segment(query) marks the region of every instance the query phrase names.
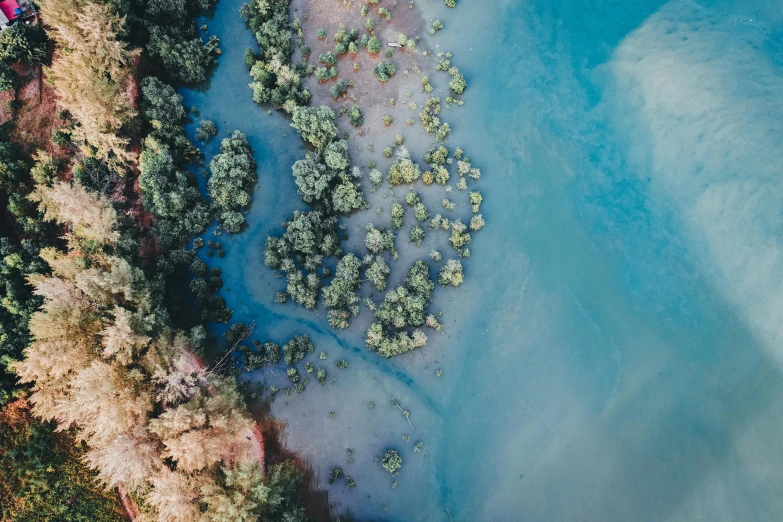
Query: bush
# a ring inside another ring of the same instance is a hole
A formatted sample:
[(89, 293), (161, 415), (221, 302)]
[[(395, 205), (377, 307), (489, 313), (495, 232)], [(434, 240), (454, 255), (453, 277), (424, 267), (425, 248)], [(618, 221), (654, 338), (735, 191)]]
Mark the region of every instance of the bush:
[(471, 230), (475, 231), (479, 230), (483, 228), (485, 224), (485, 222), (481, 214), (477, 214), (472, 217), (469, 225)]
[(369, 39), (366, 46), (367, 51), (371, 54), (376, 54), (381, 51), (381, 47), (380, 42), (377, 37), (373, 35)]
[[(20, 77), (6, 62), (0, 62), (0, 92), (4, 92), (16, 88), (20, 82)], [(6, 31), (2, 31), (1, 34)]]
[(319, 62), (323, 63), (330, 66), (335, 66), (337, 63), (337, 59), (331, 52), (327, 52), (319, 55)]
[(452, 8), (456, 7), (457, 2), (455, 1), (457, 0), (445, 0), (445, 5), (448, 7)]
[(371, 169), (369, 173), (369, 179), (371, 183), (374, 187), (378, 187), (382, 185), (383, 181), (383, 175), (380, 170), (375, 169)]
[(321, 28), (319, 28), (316, 33), (318, 38), (321, 39), (325, 38), (327, 35), (325, 29)]
[(283, 351), (285, 363), (288, 365), (293, 365), (303, 360), (308, 353), (314, 353), (314, 346), (307, 335), (297, 335), (283, 345)]
[(393, 474), (402, 467), (402, 458), (396, 450), (390, 449), (386, 451), (386, 452), (382, 460), (382, 465), (384, 469)]
[(329, 286), (324, 288), (322, 292), (325, 306), (329, 309), (328, 318), (331, 326), (340, 329), (347, 328), (349, 318), (358, 314), (359, 310), (357, 304), (360, 300), (357, 290), (361, 287), (361, 281), (360, 272), (361, 262), (354, 254), (348, 254), (340, 260), (337, 266), (334, 278)]
[(387, 280), (391, 271), (389, 266), (382, 257), (376, 256), (366, 271), (366, 277), (375, 288), (379, 291), (385, 291), (387, 286)]
[(420, 247), (425, 237), (425, 232), (421, 226), (418, 225), (412, 229), (411, 229), (409, 238), (411, 242), (413, 242), (418, 247)]
[(348, 111), (349, 120), (350, 124), (356, 127), (358, 127), (362, 125), (364, 121), (364, 115), (362, 110), (358, 106), (354, 106)]
[(341, 96), (347, 92), (348, 88), (348, 84), (344, 80), (340, 79), (330, 88), (330, 95), (335, 99)]
[(391, 206), (392, 226), (393, 229), (398, 230), (403, 226), (404, 211), (404, 207), (395, 201)]
[(338, 130), (335, 124), (335, 116), (333, 111), (328, 107), (322, 106), (317, 108), (303, 107), (298, 107), (293, 114), (291, 126), (299, 131), (303, 139), (311, 144), (317, 149), (324, 149), (330, 142), (336, 138)]
[(412, 183), (420, 177), (421, 172), (420, 167), (409, 158), (404, 155), (396, 160), (390, 168), (388, 175), (388, 180), (391, 185), (396, 185)]
[(371, 254), (377, 254), (385, 250), (390, 252), (394, 256), (396, 255), (395, 242), (395, 236), (393, 232), (382, 229), (376, 229), (372, 224), (368, 224), (365, 240), (365, 245)]
[(196, 130), (195, 135), (195, 139), (202, 142), (206, 142), (217, 136), (217, 128), (214, 122), (210, 120), (202, 120)]
[(441, 268), (438, 278), (438, 282), (444, 287), (450, 285), (456, 287), (460, 286), (463, 281), (463, 268), (461, 262), (458, 260), (448, 260)]
[(456, 94), (462, 94), (466, 88), (467, 84), (464, 78), (456, 67), (450, 69), (451, 79), (449, 83), (450, 89)]

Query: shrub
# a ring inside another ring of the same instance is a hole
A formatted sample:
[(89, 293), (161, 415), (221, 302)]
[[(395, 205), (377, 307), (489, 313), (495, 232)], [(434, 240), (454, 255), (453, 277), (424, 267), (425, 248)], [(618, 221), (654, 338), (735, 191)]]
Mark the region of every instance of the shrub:
[(19, 60), (32, 64), (40, 64), (45, 60), (47, 55), (46, 42), (46, 37), (40, 24), (29, 25), (19, 22), (4, 29), (0, 34), (0, 60), (6, 63)]
[(329, 286), (324, 288), (322, 292), (325, 306), (329, 309), (328, 318), (331, 327), (343, 329), (348, 327), (348, 319), (358, 314), (359, 310), (357, 304), (360, 299), (356, 291), (361, 287), (360, 268), (362, 263), (354, 254), (348, 254), (340, 260), (336, 268), (335, 276)]
[(477, 214), (472, 217), (469, 225), (471, 230), (475, 231), (479, 230), (483, 228), (485, 224), (485, 222), (481, 214)]
[(379, 291), (385, 291), (387, 286), (387, 280), (391, 271), (389, 266), (382, 257), (376, 256), (366, 271), (366, 277), (375, 288)]
[(388, 175), (388, 180), (391, 185), (396, 185), (412, 183), (420, 177), (421, 172), (420, 167), (409, 158), (407, 152), (403, 147), (400, 155), (390, 168)]
[(330, 95), (335, 99), (341, 96), (347, 92), (348, 88), (348, 84), (344, 80), (340, 79), (330, 88)]
[(322, 106), (317, 108), (303, 107), (297, 107), (293, 114), (291, 126), (299, 131), (303, 139), (311, 144), (317, 149), (323, 149), (337, 136), (338, 130), (335, 124), (335, 116), (333, 111), (328, 107)]
[(377, 37), (373, 35), (369, 39), (366, 46), (367, 51), (371, 54), (376, 54), (380, 52), (381, 48), (380, 42)]
[(387, 9), (383, 7), (379, 8), (379, 15), (383, 16), (386, 18), (387, 22), (390, 22), (392, 17), (391, 12)]
[(388, 81), (396, 72), (396, 65), (392, 62), (380, 62), (374, 67), (373, 72), (375, 76), (379, 81), (384, 82)]
[(436, 250), (431, 250), (430, 254), (429, 255), (430, 259), (435, 262), (440, 262), (442, 257), (440, 253)]
[(480, 192), (476, 191), (477, 192), (470, 192), (469, 195), (470, 201), (472, 208), (473, 213), (478, 213), (481, 204), (483, 200), (483, 198)]
[(380, 171), (376, 169), (372, 169), (369, 173), (369, 179), (371, 183), (374, 187), (378, 187), (382, 185), (383, 181), (383, 175)]
[(458, 220), (451, 224), (452, 233), (450, 239), (450, 241), (455, 249), (459, 249), (471, 243), (471, 236), (467, 231), (467, 227)]
[(396, 255), (396, 251), (394, 242), (395, 238), (394, 233), (390, 231), (382, 229), (376, 229), (372, 224), (368, 224), (365, 240), (365, 245), (371, 254), (377, 254), (385, 250), (390, 252), (394, 256)]
[(325, 29), (321, 28), (319, 28), (316, 32), (318, 38), (321, 39), (326, 38), (327, 34)]
[(387, 48), (384, 53), (384, 56), (387, 58), (392, 58), (394, 54), (394, 52), (393, 48)]
[(289, 365), (295, 364), (303, 360), (308, 353), (314, 353), (314, 347), (308, 336), (304, 335), (297, 335), (283, 345), (283, 351), (285, 363)]
[(350, 124), (356, 127), (358, 127), (362, 125), (364, 121), (364, 115), (362, 110), (358, 106), (354, 106), (348, 111), (349, 120)]
[(448, 7), (452, 8), (456, 7), (457, 2), (455, 1), (457, 0), (445, 0), (445, 5)]
[(414, 207), (414, 216), (417, 221), (421, 222), (425, 222), (429, 218), (429, 214), (427, 209), (423, 203), (419, 202)]
[(464, 78), (456, 67), (450, 69), (451, 79), (449, 83), (450, 89), (456, 94), (462, 94), (466, 88), (467, 84)]
[(217, 136), (217, 128), (214, 122), (210, 120), (202, 120), (196, 130), (195, 135), (195, 139), (199, 141), (204, 142), (208, 141)]
[(386, 452), (382, 460), (382, 467), (386, 470), (392, 474), (402, 467), (402, 458), (396, 450), (390, 449), (386, 451)]
[(398, 230), (403, 226), (404, 211), (404, 207), (395, 201), (391, 206), (392, 226), (393, 229)]
[(438, 278), (438, 282), (444, 287), (450, 285), (456, 287), (460, 286), (463, 281), (463, 270), (461, 262), (458, 260), (448, 260), (441, 268)]
[(421, 226), (418, 225), (412, 229), (411, 229), (409, 238), (411, 242), (413, 242), (418, 247), (420, 247), (425, 237), (425, 232)]
[(393, 122), (393, 120), (391, 116), (389, 115), (384, 115), (383, 117), (383, 121), (384, 125), (388, 126), (392, 124)]
[(390, 147), (388, 147), (384, 149), (383, 153), (384, 157), (389, 158), (391, 158), (393, 154), (393, 149)]
[[(0, 92), (4, 92), (16, 88), (20, 82), (20, 77), (6, 62), (0, 62)], [(0, 32), (1, 35), (8, 30)]]
[(337, 63), (337, 59), (331, 52), (327, 52), (319, 55), (319, 62), (323, 63), (330, 66), (335, 66)]

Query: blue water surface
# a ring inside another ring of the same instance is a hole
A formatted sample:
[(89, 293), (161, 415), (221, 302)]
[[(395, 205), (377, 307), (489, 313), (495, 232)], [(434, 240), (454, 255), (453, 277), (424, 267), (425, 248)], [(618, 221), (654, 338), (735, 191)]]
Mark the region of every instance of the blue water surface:
[[(223, 240), (229, 257), (212, 261), (224, 269), (225, 295), (238, 320), (255, 323), (255, 337), (281, 342), (295, 333), (308, 333), (329, 356), (329, 373), (338, 380), (321, 389), (312, 383), (304, 395), (276, 398), (271, 411), (287, 424), (286, 445), (308, 461), (339, 512), (349, 511), (363, 519), (421, 521), (779, 520), (783, 511), (783, 350), (783, 147), (783, 26), (778, 3), (760, 0), (701, 2), (689, 1), (461, 0), (455, 10), (421, 0), (424, 18), (441, 18), (448, 29), (437, 34), (441, 48), (451, 50), (469, 84), (465, 106), (451, 116), (451, 143), (469, 147), (472, 162), (481, 168), (487, 228), (475, 237), (463, 287), (435, 304), (444, 312), (445, 331), (416, 354), (386, 362), (362, 347), (361, 332), (333, 332), (320, 314), (273, 304), (274, 292), (284, 285), (263, 264), (263, 241), (293, 210), (301, 207), (289, 168), (304, 152), (285, 116), (266, 112), (253, 103), (241, 54), (254, 42), (238, 14), (242, 0), (221, 0), (208, 29), (219, 36), (224, 53), (207, 91), (182, 91), (187, 103), (218, 124), (222, 136), (236, 128), (248, 134), (259, 165), (259, 183), (245, 233)], [(372, 457), (397, 446), (405, 462), (396, 487)], [(338, 464), (357, 480), (356, 492), (325, 484), (326, 473)], [(411, 411), (411, 425), (389, 405), (391, 395)], [(330, 363), (343, 357), (352, 365), (339, 371)], [(348, 465), (345, 448), (354, 448), (356, 464)], [(410, 447), (421, 439), (426, 450), (415, 454)], [(253, 378), (274, 378), (275, 369)]]

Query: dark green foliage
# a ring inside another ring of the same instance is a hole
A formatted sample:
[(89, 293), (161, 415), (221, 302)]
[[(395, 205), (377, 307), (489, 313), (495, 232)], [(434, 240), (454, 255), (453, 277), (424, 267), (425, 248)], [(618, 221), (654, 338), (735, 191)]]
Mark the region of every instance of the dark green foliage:
[[(290, 113), (297, 107), (308, 103), (311, 96), (301, 81), (301, 75), (307, 71), (304, 67), (291, 65), (291, 59), (295, 49), (295, 45), (288, 18), (289, 0), (270, 0), (262, 3), (254, 1), (244, 5), (240, 11), (247, 24), (254, 34), (258, 43), (260, 52), (257, 60), (251, 69), (253, 96), (256, 103), (270, 103), (276, 108), (281, 108)], [(272, 62), (283, 64), (280, 68), (272, 68)]]
[(285, 273), (288, 281), (287, 291), (294, 301), (310, 309), (315, 307), (321, 284), (320, 279), (315, 272), (321, 264), (323, 258), (337, 254), (339, 246), (336, 217), (326, 217), (320, 211), (298, 212), (284, 225), (286, 230), (282, 237), (267, 237), (264, 262), (273, 269), (278, 269)]
[(359, 311), (358, 303), (360, 298), (356, 291), (361, 287), (362, 281), (360, 275), (361, 262), (354, 254), (348, 254), (341, 259), (337, 266), (334, 278), (329, 286), (322, 289), (324, 303), (328, 309), (328, 319), (331, 326), (340, 329), (347, 328), (350, 317), (358, 315)]
[(196, 130), (195, 135), (195, 139), (202, 142), (206, 142), (217, 136), (217, 128), (214, 122), (210, 120), (202, 120)]
[(349, 367), (349, 365), (348, 361), (345, 360), (335, 361), (335, 366), (340, 369), (345, 369)]
[[(16, 88), (20, 82), (20, 77), (6, 62), (0, 62), (0, 92), (4, 92)], [(1, 31), (0, 34), (4, 34)]]
[(349, 121), (353, 126), (358, 127), (362, 125), (364, 121), (364, 115), (362, 110), (358, 106), (354, 106), (348, 111)]
[(333, 484), (338, 480), (344, 478), (344, 472), (342, 468), (340, 467), (335, 467), (330, 471), (329, 476), (329, 484)]
[(150, 54), (161, 61), (167, 73), (176, 81), (186, 84), (193, 84), (204, 81), (207, 76), (207, 70), (213, 62), (217, 53), (219, 42), (214, 36), (206, 43), (196, 34), (191, 39), (183, 39), (177, 34), (170, 34), (166, 28), (152, 25), (150, 29), (150, 39), (147, 47)]
[(303, 360), (308, 353), (314, 353), (314, 346), (307, 335), (297, 335), (283, 345), (283, 351), (285, 363), (289, 365), (295, 364)]
[(366, 340), (368, 347), (385, 357), (389, 357), (403, 353), (424, 345), (427, 337), (419, 330), (414, 331), (412, 336), (401, 330), (408, 327), (419, 327), (425, 324), (425, 314), (435, 285), (430, 278), (427, 265), (422, 261), (417, 261), (410, 267), (408, 275), (402, 285), (386, 293), (384, 300), (374, 311), (377, 321), (373, 323), (368, 331)]
[(366, 271), (366, 277), (378, 291), (385, 291), (387, 286), (387, 280), (391, 271), (389, 266), (382, 257), (376, 256)]
[(377, 229), (371, 224), (367, 224), (367, 233), (365, 239), (365, 245), (371, 254), (377, 254), (385, 250), (390, 252), (394, 258), (397, 253), (395, 246), (395, 236), (392, 231), (381, 229)]
[(16, 380), (13, 372), (9, 369), (9, 365), (22, 358), (22, 352), (31, 341), (28, 324), (30, 318), (43, 301), (40, 297), (33, 295), (31, 287), (27, 285), (26, 276), (33, 274), (48, 272), (48, 265), (37, 255), (41, 245), (28, 240), (23, 240), (20, 246), (14, 245), (9, 238), (0, 238), (0, 406), (22, 393), (16, 390)]
[(457, 68), (455, 67), (449, 70), (451, 77), (449, 84), (450, 89), (456, 94), (462, 94), (466, 88), (467, 84), (464, 78)]
[(104, 490), (97, 481), (97, 473), (89, 469), (83, 461), (85, 451), (83, 446), (75, 442), (69, 432), (54, 432), (54, 423), (42, 423), (35, 419), (24, 403), (13, 403), (0, 411), (0, 520), (39, 522), (55, 521), (70, 522), (121, 522), (127, 520), (115, 490)]
[(319, 62), (323, 63), (329, 66), (335, 66), (337, 63), (337, 59), (331, 52), (327, 52), (319, 55)]
[(382, 460), (382, 465), (384, 469), (391, 473), (395, 473), (396, 471), (402, 467), (402, 458), (396, 450), (390, 449), (386, 451), (386, 452)]
[(177, 167), (175, 160), (168, 147), (151, 136), (145, 140), (139, 162), (139, 185), (141, 189), (142, 201), (146, 209), (158, 216), (158, 232), (163, 243), (170, 246), (181, 245), (194, 235), (201, 234), (211, 219), (205, 203), (197, 187), (197, 183), (190, 173)]
[(373, 73), (378, 80), (382, 82), (388, 81), (396, 72), (396, 65), (392, 62), (380, 62), (373, 68)]
[(211, 176), (207, 184), (208, 191), (221, 226), (229, 233), (236, 233), (241, 231), (245, 223), (245, 217), (240, 213), (250, 205), (252, 198), (252, 192), (257, 181), (256, 168), (251, 149), (244, 134), (236, 130), (232, 136), (222, 141), (220, 154), (216, 155), (210, 163)]
[(265, 493), (267, 502), (260, 502), (259, 519), (271, 522), (304, 522), (308, 520), (299, 499), (302, 492), (302, 475), (292, 462), (286, 461), (280, 464), (271, 465), (265, 477), (264, 484), (268, 489)]
[(335, 99), (346, 93), (348, 89), (348, 84), (343, 80), (341, 79), (331, 86), (330, 91), (330, 95)]
[(0, 60), (7, 63), (19, 60), (33, 64), (39, 64), (43, 62), (47, 56), (46, 41), (46, 36), (40, 24), (28, 25), (20, 22), (13, 24), (6, 29), (0, 32)]
[(297, 108), (293, 114), (291, 126), (298, 130), (304, 140), (312, 145), (317, 149), (323, 149), (337, 136), (338, 132), (335, 122), (335, 116), (333, 111), (328, 107), (322, 106), (317, 108), (301, 107)]

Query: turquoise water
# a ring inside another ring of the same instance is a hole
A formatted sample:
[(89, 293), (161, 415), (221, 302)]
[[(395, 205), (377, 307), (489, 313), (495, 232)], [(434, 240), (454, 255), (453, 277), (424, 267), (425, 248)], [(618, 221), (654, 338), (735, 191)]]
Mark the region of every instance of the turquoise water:
[[(238, 15), (240, 0), (222, 0), (209, 26), (221, 39), (224, 54), (207, 92), (185, 91), (186, 102), (217, 123), (222, 136), (236, 128), (248, 134), (259, 164), (260, 180), (245, 234), (223, 240), (229, 257), (213, 261), (224, 269), (225, 295), (238, 320), (256, 323), (255, 337), (283, 341), (294, 332), (308, 333), (332, 361), (345, 357), (351, 364), (346, 371), (327, 366), (337, 382), (321, 388), (313, 384), (301, 396), (278, 397), (271, 410), (287, 423), (286, 444), (309, 462), (338, 511), (378, 520), (591, 520), (777, 520), (783, 512), (783, 379), (780, 371), (783, 328), (783, 187), (779, 170), (783, 162), (783, 65), (781, 12), (776, 2), (703, 2), (461, 1), (457, 9), (447, 10), (438, 2), (425, 6), (425, 17), (440, 17), (448, 28), (437, 35), (442, 48), (451, 50), (470, 85), (465, 106), (452, 118), (452, 144), (463, 144), (481, 170), (487, 228), (475, 237), (463, 287), (437, 299), (447, 328), (418, 353), (386, 362), (363, 348), (361, 327), (335, 336), (321, 315), (271, 303), (282, 282), (262, 265), (263, 238), (300, 205), (289, 167), (303, 152), (283, 116), (266, 114), (252, 103), (241, 53), (253, 42)], [(398, 487), (373, 459), (387, 447), (398, 447), (404, 459)], [(358, 482), (356, 492), (325, 484), (327, 471), (339, 464)], [(411, 412), (411, 426), (389, 404), (391, 394)], [(280, 368), (252, 378), (279, 380)], [(347, 464), (346, 447), (355, 449), (356, 464)], [(410, 449), (419, 439), (426, 444), (421, 454)]]

